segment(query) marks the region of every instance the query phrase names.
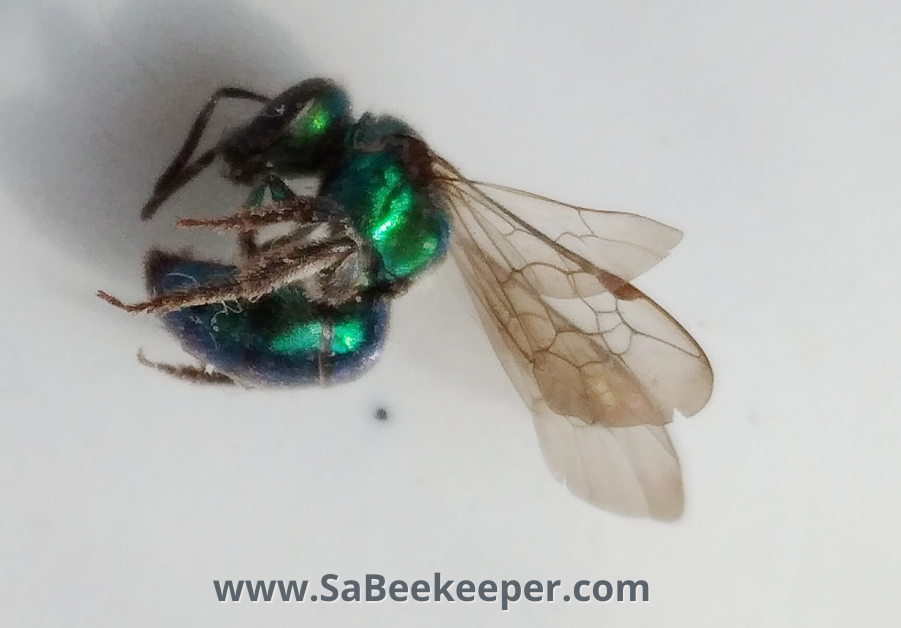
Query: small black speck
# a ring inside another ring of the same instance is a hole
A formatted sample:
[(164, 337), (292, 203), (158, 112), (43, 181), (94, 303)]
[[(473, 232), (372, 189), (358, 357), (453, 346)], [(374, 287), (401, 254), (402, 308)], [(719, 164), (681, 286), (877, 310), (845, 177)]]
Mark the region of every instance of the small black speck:
[(570, 601), (570, 597), (569, 595), (565, 595), (563, 599), (564, 599), (565, 602), (569, 602)]
[(383, 407), (379, 407), (375, 413), (375, 418), (380, 421), (387, 421), (389, 417), (387, 409)]
[(313, 594), (310, 599), (312, 603), (313, 602), (316, 602), (318, 599), (317, 595)]

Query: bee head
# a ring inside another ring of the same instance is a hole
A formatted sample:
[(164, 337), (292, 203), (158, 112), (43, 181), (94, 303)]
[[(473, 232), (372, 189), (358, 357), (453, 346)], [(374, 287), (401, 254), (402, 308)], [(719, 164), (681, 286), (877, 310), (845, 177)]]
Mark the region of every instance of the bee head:
[(302, 175), (321, 168), (340, 151), (350, 113), (349, 101), (343, 89), (327, 79), (308, 79), (288, 89), (274, 98), (247, 124), (228, 133), (219, 146), (219, 154), (224, 162), (223, 177), (239, 184), (251, 184), (267, 171), (275, 171), (284, 175)]

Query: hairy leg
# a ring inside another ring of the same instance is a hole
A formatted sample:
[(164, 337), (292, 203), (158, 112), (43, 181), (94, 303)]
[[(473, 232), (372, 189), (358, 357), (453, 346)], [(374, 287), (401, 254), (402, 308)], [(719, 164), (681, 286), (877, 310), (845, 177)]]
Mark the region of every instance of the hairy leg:
[(247, 261), (234, 278), (226, 281), (197, 285), (186, 289), (158, 295), (146, 301), (128, 305), (103, 291), (98, 291), (98, 296), (113, 305), (130, 312), (163, 314), (187, 307), (243, 299), (253, 301), (287, 284), (303, 280), (341, 265), (344, 260), (356, 251), (357, 243), (344, 235), (331, 240), (300, 246), (290, 238), (280, 246), (273, 247)]
[(262, 207), (245, 207), (240, 211), (229, 216), (205, 219), (179, 219), (176, 224), (181, 227), (205, 227), (225, 231), (234, 230), (249, 232), (262, 227), (291, 222), (302, 224), (313, 223), (337, 223), (346, 224), (347, 219), (338, 206), (332, 199), (321, 197), (312, 197), (296, 196), (289, 199), (272, 203)]
[(239, 252), (242, 259), (247, 260), (252, 258), (258, 255), (259, 250), (256, 238), (256, 230), (251, 231), (242, 231), (238, 236), (238, 240)]
[(233, 385), (236, 383), (231, 378), (223, 373), (209, 371), (204, 367), (200, 367), (184, 365), (174, 365), (152, 361), (146, 358), (142, 351), (139, 351), (137, 358), (140, 364), (154, 369), (176, 378), (196, 383), (223, 385)]

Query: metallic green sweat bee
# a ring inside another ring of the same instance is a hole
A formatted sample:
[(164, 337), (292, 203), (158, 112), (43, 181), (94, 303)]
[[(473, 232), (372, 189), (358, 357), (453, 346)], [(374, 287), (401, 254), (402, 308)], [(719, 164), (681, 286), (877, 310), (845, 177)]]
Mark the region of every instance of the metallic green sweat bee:
[[(713, 373), (703, 350), (671, 316), (629, 282), (662, 259), (681, 238), (680, 231), (634, 214), (576, 207), (510, 188), (470, 181), (432, 150), (409, 126), (394, 117), (366, 114), (353, 119), (346, 92), (330, 80), (310, 78), (271, 99), (236, 87), (219, 89), (200, 112), (180, 151), (157, 183), (141, 217), (149, 219), (170, 196), (218, 158), (227, 179), (252, 188), (240, 212), (222, 218), (178, 221), (182, 225), (235, 231), (239, 238), (242, 259), (233, 266), (154, 251), (145, 262), (150, 300), (129, 306), (101, 291), (100, 297), (128, 311), (159, 314), (187, 351), (202, 361), (202, 367), (153, 365), (171, 374), (199, 381), (261, 385), (323, 384), (355, 378), (375, 362), (386, 333), (390, 303), (450, 251), (462, 272), (481, 319), (510, 378), (531, 409), (545, 458), (557, 478), (582, 499), (622, 514), (674, 519), (683, 511), (683, 491), (678, 459), (665, 427), (676, 410), (689, 417), (705, 406), (712, 391)], [(256, 117), (192, 160), (212, 110), (222, 98), (242, 98), (265, 103)], [(298, 175), (316, 175), (322, 181), (317, 196), (296, 196), (283, 180)], [(288, 234), (260, 243), (255, 231), (272, 223), (293, 225)]]

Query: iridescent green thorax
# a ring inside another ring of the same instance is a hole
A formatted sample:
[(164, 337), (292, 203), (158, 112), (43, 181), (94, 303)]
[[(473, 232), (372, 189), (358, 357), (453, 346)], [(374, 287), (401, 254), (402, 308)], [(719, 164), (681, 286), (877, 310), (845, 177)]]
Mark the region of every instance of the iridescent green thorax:
[(380, 279), (389, 281), (411, 278), (443, 258), (446, 253), (450, 230), (448, 214), (431, 182), (412, 173), (416, 165), (404, 162), (403, 151), (389, 141), (396, 136), (416, 136), (405, 124), (393, 118), (375, 118), (367, 113), (348, 133), (345, 157), (324, 184), (321, 193), (331, 196), (346, 212), (357, 231), (371, 242), (381, 261)]

